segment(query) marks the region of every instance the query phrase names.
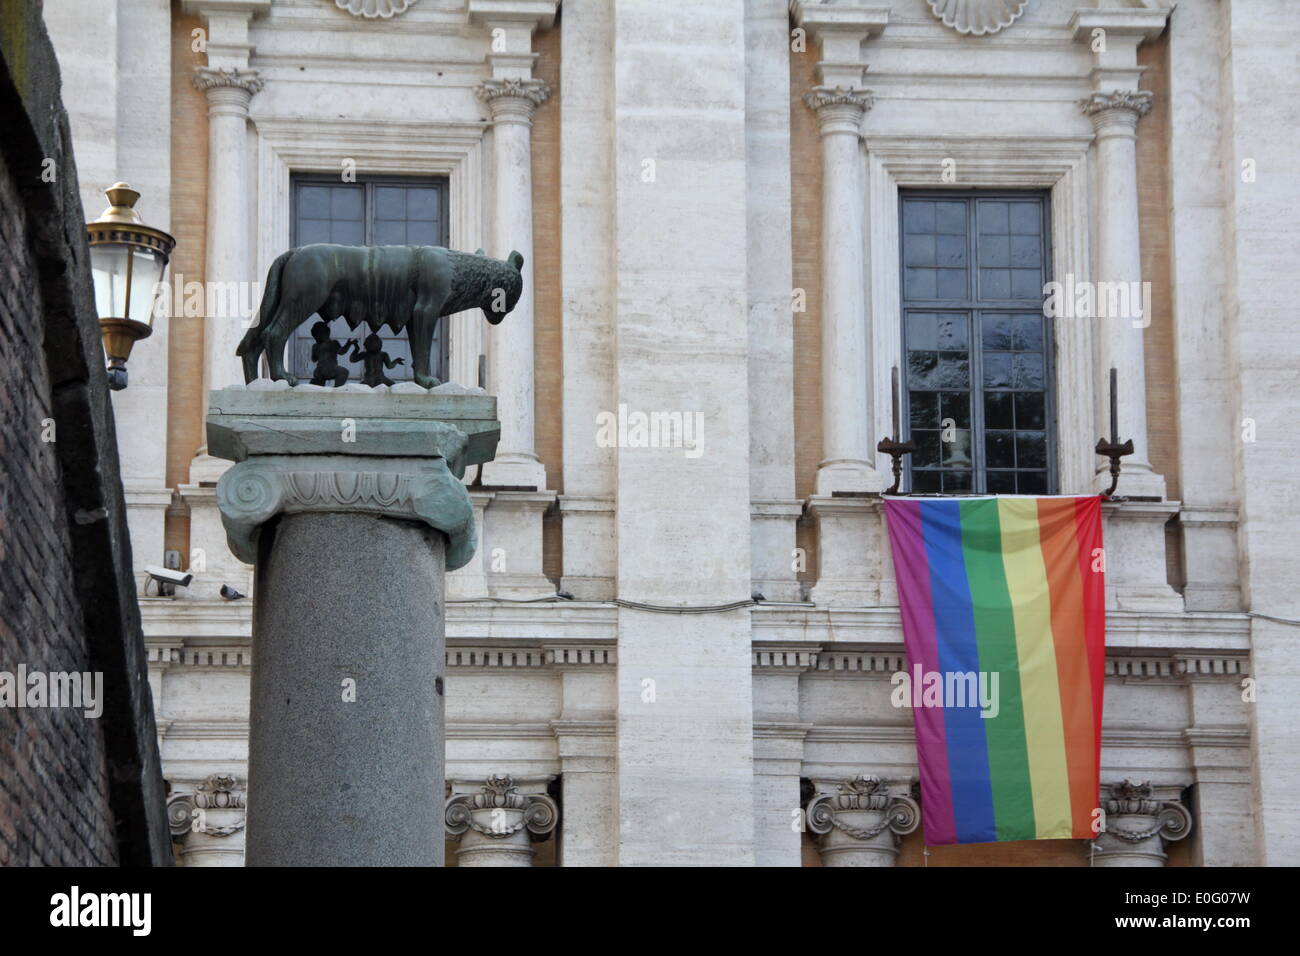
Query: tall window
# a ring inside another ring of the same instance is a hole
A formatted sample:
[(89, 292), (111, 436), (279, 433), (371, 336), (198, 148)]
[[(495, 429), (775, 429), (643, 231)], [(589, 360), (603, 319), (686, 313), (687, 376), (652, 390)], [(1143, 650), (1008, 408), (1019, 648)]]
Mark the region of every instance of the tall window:
[[(356, 183), (341, 183), (337, 176), (328, 177), (299, 174), (293, 178), (292, 244), (331, 243), (355, 245), (446, 245), (448, 241), (447, 181), (435, 178), (362, 178)], [(389, 358), (403, 357), (404, 361), (384, 373), (395, 382), (413, 379), (412, 360), (406, 330), (396, 334), (386, 327), (378, 331)], [(310, 379), (315, 364), (309, 358), (313, 342), (309, 329), (319, 317), (315, 316), (296, 331), (290, 346), (289, 369), (301, 379)], [(447, 319), (440, 320), (433, 348), (433, 374), (446, 381), (448, 349)], [(331, 324), (331, 335), (338, 341), (356, 337), (361, 344), (371, 330), (366, 324), (352, 331), (341, 317)], [(363, 365), (344, 361), (340, 363), (351, 371), (349, 381), (359, 381)]]
[(912, 492), (1050, 494), (1055, 488), (1054, 415), (1052, 396), (1052, 344), (1050, 322), (1043, 316), (1044, 283), (1049, 280), (1048, 215), (1046, 196), (1032, 193), (944, 193), (915, 191), (901, 195), (904, 382), (907, 434), (918, 446), (907, 464)]

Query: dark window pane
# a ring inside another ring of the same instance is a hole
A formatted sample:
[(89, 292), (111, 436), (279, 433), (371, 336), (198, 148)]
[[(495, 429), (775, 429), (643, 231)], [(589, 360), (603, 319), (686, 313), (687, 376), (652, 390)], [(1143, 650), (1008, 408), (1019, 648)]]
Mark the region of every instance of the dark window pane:
[(438, 219), (438, 210), (437, 206), (438, 190), (431, 188), (407, 188), (407, 211), (408, 219), (415, 220), (427, 220), (432, 221)]
[(309, 186), (298, 189), (297, 215), (301, 218), (328, 218), (330, 214), (330, 188), (323, 186)]
[(1009, 350), (1012, 346), (1012, 320), (1010, 316), (1002, 314), (984, 314), (981, 323), (982, 343), (984, 349), (1001, 350)]
[(958, 202), (939, 202), (935, 204), (935, 231), (941, 234), (965, 236), (966, 232), (966, 202), (956, 201)]
[(937, 353), (928, 351), (924, 352), (910, 351), (908, 355), (908, 384), (910, 388), (931, 389), (937, 387), (937, 377), (936, 373), (939, 357)]
[(969, 388), (969, 361), (965, 352), (940, 352), (937, 374), (937, 386), (941, 388)]
[(1041, 205), (1037, 202), (1012, 202), (1010, 206), (1010, 231), (1016, 234), (1038, 236), (1041, 231)]
[(1012, 471), (990, 471), (986, 475), (987, 489), (991, 494), (1016, 493), (1016, 473)]
[(1018, 492), (1022, 494), (1033, 494), (1038, 495), (1047, 494), (1046, 472), (1042, 471), (1018, 472)]
[(934, 235), (917, 235), (905, 235), (903, 244), (904, 254), (904, 264), (908, 266), (936, 266), (936, 243)]
[(1042, 353), (1030, 352), (1028, 353), (1015, 353), (1013, 357), (1014, 363), (1013, 383), (1015, 388), (1040, 390), (1044, 388), (1043, 372), (1044, 362)]
[(1041, 242), (1038, 236), (1018, 236), (1010, 236), (1010, 265), (1019, 268), (1029, 268), (1038, 269), (1041, 265)]
[(936, 431), (921, 431), (912, 434), (912, 439), (916, 445), (916, 451), (912, 453), (913, 466), (922, 468), (939, 466), (940, 460), (940, 433)]
[(986, 451), (986, 468), (1013, 468), (1015, 464), (1014, 457), (1013, 432), (989, 431), (986, 435), (985, 447)]
[(1011, 266), (1010, 255), (1010, 239), (1005, 236), (981, 236), (978, 243), (978, 264), (982, 267), (1007, 267)]
[(307, 219), (299, 219), (297, 230), (297, 245), (305, 245), (315, 243), (325, 243), (330, 242), (330, 224), (329, 220)]
[(406, 220), (405, 195), (406, 190), (401, 187), (378, 186), (374, 189), (375, 203), (375, 218), (382, 220)]
[(1008, 202), (984, 200), (978, 202), (978, 218), (980, 235), (1004, 235), (1009, 232)]
[(364, 193), (363, 189), (354, 187), (335, 187), (331, 189), (330, 217), (334, 219), (346, 219), (358, 221), (363, 220), (363, 207)]
[(985, 428), (992, 429), (1009, 429), (1013, 427), (1011, 392), (987, 392), (985, 396)]
[(440, 239), (436, 232), (437, 224), (433, 222), (411, 221), (406, 224), (406, 243), (414, 245), (439, 245)]
[[(1024, 392), (1015, 394), (1014, 398), (1015, 410), (1015, 424), (1017, 428), (1026, 429), (1045, 429), (1045, 397), (1042, 393)], [(999, 427), (1011, 427), (1007, 424)]]
[(909, 299), (936, 299), (939, 286), (939, 281), (934, 269), (908, 267), (905, 277), (905, 293)]
[(913, 470), (911, 477), (911, 491), (919, 493), (936, 493), (942, 491), (940, 472), (936, 471)]
[(934, 428), (938, 426), (940, 421), (939, 407), (939, 393), (911, 391), (909, 395), (909, 414), (910, 426), (912, 430), (920, 428)]
[(1043, 296), (1043, 284), (1041, 280), (1041, 272), (1037, 269), (1011, 269), (1010, 274), (1010, 298), (1031, 300)]
[[(945, 430), (940, 432), (942, 463), (944, 467), (969, 468), (971, 464), (970, 449), (970, 434), (969, 430), (955, 429), (951, 431)], [(952, 440), (943, 440), (947, 438)]]
[(939, 314), (936, 318), (937, 348), (945, 350), (964, 350), (968, 348), (967, 321), (966, 315)]
[(920, 200), (906, 200), (903, 205), (904, 233), (922, 233), (929, 234), (935, 232), (935, 211), (933, 202)]
[(941, 235), (936, 237), (935, 246), (936, 264), (941, 266), (956, 267), (962, 267), (966, 266), (967, 244), (965, 236), (953, 236)]
[(1016, 315), (1014, 319), (1014, 348), (1021, 351), (1042, 351), (1042, 318), (1038, 315)]
[(943, 472), (943, 492), (948, 493), (956, 493), (969, 492), (971, 488), (971, 474), (967, 471), (959, 472)]
[(937, 333), (937, 319), (933, 313), (923, 312), (913, 312), (908, 315), (907, 344), (910, 350), (932, 350), (938, 348)]
[(980, 290), (980, 297), (984, 299), (1006, 299), (1010, 298), (1011, 285), (1009, 269), (989, 269), (981, 268), (979, 272)]
[(970, 402), (968, 393), (962, 393), (944, 392), (941, 398), (941, 419), (951, 419), (957, 428), (970, 428), (970, 415), (969, 410)]
[(407, 224), (403, 221), (393, 221), (377, 220), (374, 225), (374, 231), (375, 243), (379, 245), (399, 245), (407, 243)]
[(331, 223), (330, 230), (330, 241), (335, 243), (359, 245), (364, 243), (363, 223), (359, 221), (336, 220)]
[(1012, 355), (1008, 353), (986, 353), (983, 358), (984, 366), (984, 388), (1003, 388), (1011, 386), (1011, 363)]
[(1021, 468), (1046, 468), (1046, 448), (1045, 433), (1037, 431), (1026, 432), (1022, 431), (1016, 433), (1016, 458), (1017, 466)]
[(967, 272), (963, 269), (938, 269), (936, 273), (936, 287), (935, 298), (942, 299), (964, 299), (967, 295)]

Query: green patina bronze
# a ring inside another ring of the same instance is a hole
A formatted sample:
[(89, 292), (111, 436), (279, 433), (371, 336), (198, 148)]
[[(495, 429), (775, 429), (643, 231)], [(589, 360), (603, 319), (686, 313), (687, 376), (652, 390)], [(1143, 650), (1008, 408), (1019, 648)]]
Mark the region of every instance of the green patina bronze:
[(440, 384), (431, 373), (431, 352), (438, 321), (443, 316), (475, 308), (482, 309), (489, 323), (497, 324), (515, 307), (522, 291), (523, 256), (514, 251), (504, 260), (432, 246), (354, 246), (314, 244), (291, 250), (277, 258), (268, 272), (257, 325), (249, 329), (236, 352), (242, 359), (246, 383), (257, 378), (260, 355), (266, 354), (272, 378), (297, 384), (297, 379), (283, 368), (284, 347), (297, 327), (316, 313), (326, 322), (342, 316), (353, 330), (364, 321), (376, 333), (385, 324), (395, 332), (408, 329), (415, 383), (427, 388)]

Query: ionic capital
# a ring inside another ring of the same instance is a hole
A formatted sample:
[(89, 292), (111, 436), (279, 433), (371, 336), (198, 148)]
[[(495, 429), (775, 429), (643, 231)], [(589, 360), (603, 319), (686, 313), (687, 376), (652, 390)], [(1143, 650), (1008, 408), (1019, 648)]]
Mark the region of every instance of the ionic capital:
[(825, 792), (813, 798), (806, 808), (808, 826), (815, 834), (828, 835), (836, 831), (855, 843), (866, 844), (882, 836), (889, 838), (885, 849), (892, 849), (896, 844), (896, 838), (912, 833), (920, 823), (920, 808), (911, 797), (892, 793), (888, 785), (878, 777), (860, 775), (836, 784), (836, 793)]
[(454, 795), (447, 799), (445, 807), (445, 820), (448, 833), (458, 838), (470, 830), (491, 840), (503, 840), (525, 830), (534, 835), (543, 836), (553, 831), (558, 821), (558, 807), (550, 797), (542, 793), (521, 793), (510, 775), (493, 775), (488, 777), (482, 787), (473, 792)]

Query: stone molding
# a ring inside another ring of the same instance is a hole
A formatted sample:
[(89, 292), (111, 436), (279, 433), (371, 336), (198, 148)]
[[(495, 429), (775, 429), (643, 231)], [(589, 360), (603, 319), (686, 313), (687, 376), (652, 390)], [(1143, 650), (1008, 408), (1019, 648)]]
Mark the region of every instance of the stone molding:
[(359, 513), (420, 521), (448, 535), (447, 562), (448, 571), (467, 565), (477, 547), (477, 535), (470, 498), (464, 486), (450, 471), (444, 458), (385, 458), (377, 457), (264, 455), (238, 462), (223, 474), (217, 485), (217, 498), (232, 553), (244, 562), (255, 563), (259, 528), (276, 515), (315, 512)]

